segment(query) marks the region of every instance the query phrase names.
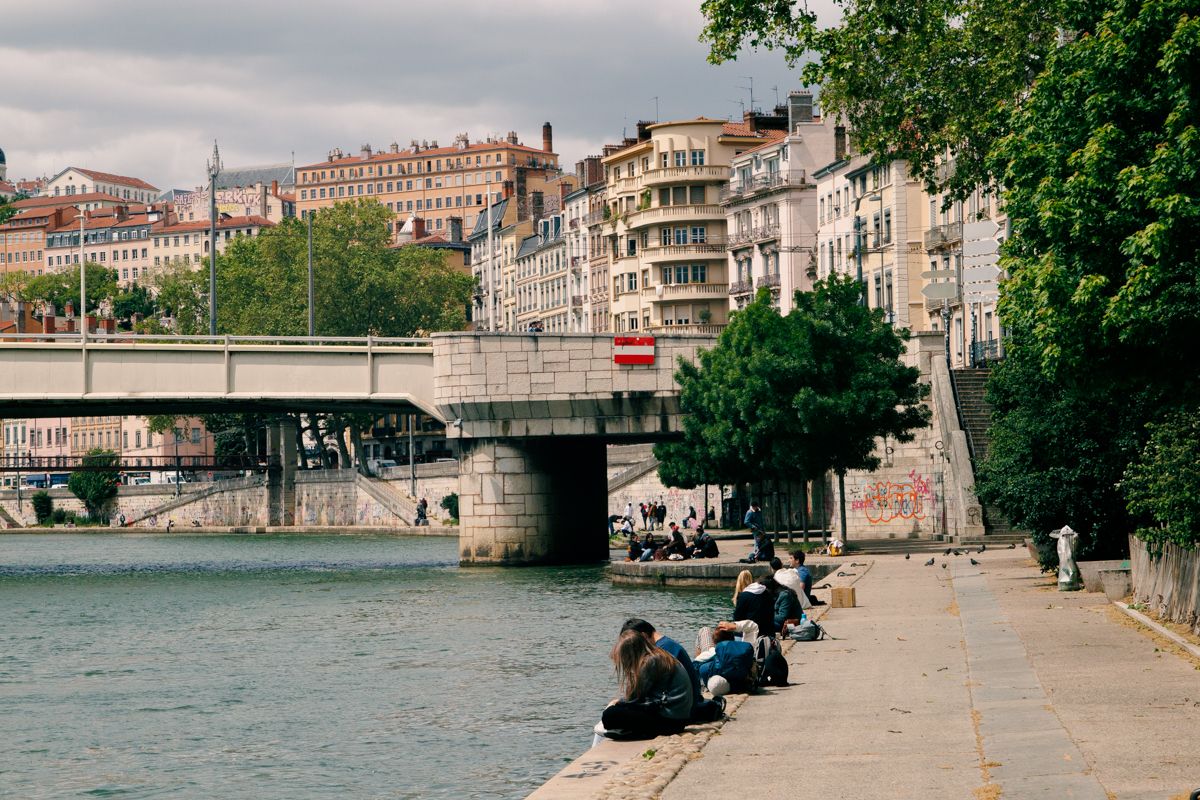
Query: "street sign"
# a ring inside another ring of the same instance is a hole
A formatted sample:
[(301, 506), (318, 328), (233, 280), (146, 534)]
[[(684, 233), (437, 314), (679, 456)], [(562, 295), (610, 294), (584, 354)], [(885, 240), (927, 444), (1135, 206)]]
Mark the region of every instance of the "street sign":
[(1001, 273), (1001, 270), (993, 264), (989, 265), (969, 266), (963, 268), (963, 281), (965, 284), (986, 283), (994, 286), (997, 279)]
[(991, 256), (994, 258), (998, 252), (998, 243), (993, 239), (964, 241), (963, 248), (963, 254), (964, 258), (980, 256)]
[(651, 336), (615, 336), (613, 342), (613, 363), (621, 365), (651, 365), (655, 363), (655, 338)]
[(985, 219), (974, 222), (968, 222), (963, 224), (962, 231), (964, 242), (988, 239), (993, 240), (1000, 229), (997, 223), (989, 219)]
[(993, 288), (967, 288), (964, 292), (964, 298), (967, 303), (995, 303), (998, 299), (998, 292)]
[(920, 273), (923, 279), (954, 279), (957, 273), (953, 270), (931, 270)]
[(947, 300), (955, 298), (958, 293), (958, 285), (954, 283), (939, 283), (937, 284), (929, 284), (921, 288), (922, 294), (927, 298), (933, 300)]

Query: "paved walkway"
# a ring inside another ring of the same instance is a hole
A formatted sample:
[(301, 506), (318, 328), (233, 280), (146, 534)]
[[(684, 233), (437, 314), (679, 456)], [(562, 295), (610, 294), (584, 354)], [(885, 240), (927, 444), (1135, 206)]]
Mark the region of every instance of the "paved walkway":
[(871, 569), (856, 581), (859, 609), (832, 609), (822, 622), (837, 639), (795, 645), (789, 654), (794, 685), (752, 698), (662, 792), (664, 800), (750, 794), (764, 798), (1049, 798), (1142, 800), (1183, 797), (1200, 785), (1200, 675), (1197, 663), (1112, 614), (1103, 595), (1055, 592), (1050, 577), (1039, 575), (1019, 549), (973, 555), (981, 564), (974, 568), (966, 557), (937, 557), (938, 566), (923, 567), (924, 558), (874, 557)]

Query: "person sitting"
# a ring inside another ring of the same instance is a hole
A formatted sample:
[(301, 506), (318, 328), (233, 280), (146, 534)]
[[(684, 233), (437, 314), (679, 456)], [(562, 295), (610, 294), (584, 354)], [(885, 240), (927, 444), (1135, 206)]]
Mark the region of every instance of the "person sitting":
[(774, 572), (773, 577), (776, 582), (794, 593), (802, 610), (810, 608), (813, 604), (805, 592), (803, 583), (795, 568), (784, 568), (780, 559), (776, 558), (770, 562)]
[(641, 543), (642, 551), (638, 560), (645, 562), (651, 561), (655, 559), (655, 553), (659, 546), (653, 533), (648, 531), (643, 534)]
[(775, 558), (773, 541), (765, 532), (757, 528), (754, 532), (754, 545), (749, 555), (745, 558), (739, 560), (743, 563), (752, 563), (766, 561), (768, 562)]
[(630, 536), (627, 552), (627, 561), (639, 561), (643, 551), (643, 548), (640, 540), (635, 536)]
[(719, 556), (719, 549), (716, 541), (702, 526), (697, 528), (696, 532), (693, 538), (692, 546), (690, 552), (691, 558), (715, 558)]
[[(824, 601), (817, 599), (812, 592), (813, 579), (810, 570), (805, 566), (806, 554), (803, 549), (796, 549), (790, 552), (791, 562), (791, 567), (797, 575), (804, 595), (812, 606), (825, 605)], [(797, 593), (800, 594), (801, 590), (797, 588)]]
[(677, 524), (673, 522), (670, 525), (670, 540), (666, 547), (666, 553), (668, 557), (677, 554), (682, 558), (687, 557), (687, 544)]
[[(768, 589), (779, 586), (772, 578), (766, 578), (745, 586), (736, 596), (734, 621), (750, 619), (757, 624), (761, 635), (774, 636), (777, 631), (775, 624), (775, 608), (776, 594)], [(748, 574), (747, 570), (742, 574)]]
[(696, 665), (684, 647), (676, 641), (656, 630), (652, 624), (640, 618), (630, 618), (624, 624), (621, 630), (622, 634), (629, 630), (640, 632), (656, 645), (674, 657), (687, 673), (692, 686), (693, 704), (692, 714), (690, 720), (694, 722), (710, 722), (722, 717), (725, 703), (705, 699), (702, 694), (702, 686)]
[(631, 518), (627, 517), (623, 519), (621, 526), (621, 533), (629, 537), (634, 536), (634, 530)]
[(622, 695), (603, 710), (600, 728), (596, 730), (609, 738), (624, 740), (652, 738), (681, 732), (693, 713), (693, 690), (687, 671), (670, 653), (652, 643), (649, 638), (636, 630), (627, 630), (621, 634), (611, 653)]
[(735, 630), (729, 626), (719, 625), (713, 634), (715, 646), (698, 654), (697, 659), (698, 674), (700, 679), (714, 696), (720, 696), (729, 692), (742, 693), (750, 691), (753, 687), (754, 648), (752, 643), (738, 639)]
[(774, 591), (775, 596), (774, 613), (774, 627), (776, 631), (781, 632), (786, 631), (790, 625), (798, 625), (804, 614), (804, 607), (795, 591), (791, 588), (778, 583), (774, 577), (770, 577), (763, 580), (768, 587), (768, 592)]

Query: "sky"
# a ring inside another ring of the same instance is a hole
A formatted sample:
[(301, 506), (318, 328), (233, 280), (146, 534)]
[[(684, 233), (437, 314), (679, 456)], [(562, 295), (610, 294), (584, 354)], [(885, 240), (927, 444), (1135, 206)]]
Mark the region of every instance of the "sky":
[[(333, 146), (354, 153), (365, 143), (382, 150), (395, 140), (404, 149), (413, 138), (449, 145), (460, 131), (474, 139), (515, 130), (522, 142), (540, 148), (542, 122), (553, 123), (555, 149), (565, 167), (632, 132), (638, 119), (657, 118), (740, 117), (752, 76), (755, 104), (766, 109), (801, 85), (798, 69), (789, 69), (780, 53), (744, 53), (734, 64), (707, 65), (707, 48), (697, 40), (704, 24), (697, 0), (436, 0), (341, 0), (337, 2), (254, 0), (168, 3), (127, 0), (58, 0), (53, 3), (6, 4), (0, 29), (0, 145), (7, 157), (9, 179), (52, 175), (71, 165), (143, 178), (161, 189), (192, 188), (202, 182), (215, 138), (227, 167), (294, 161), (298, 165), (321, 161)], [(823, 18), (833, 13), (833, 0), (814, 0)]]

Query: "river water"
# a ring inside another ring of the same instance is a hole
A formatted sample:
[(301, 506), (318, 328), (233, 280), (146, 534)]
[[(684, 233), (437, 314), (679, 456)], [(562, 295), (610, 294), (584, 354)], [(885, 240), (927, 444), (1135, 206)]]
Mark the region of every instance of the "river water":
[(727, 593), (614, 588), (602, 568), (458, 568), (455, 540), (440, 537), (326, 536), (3, 535), (0, 546), (0, 797), (243, 798), (519, 798), (527, 794), (590, 745), (590, 728), (616, 689), (607, 653), (624, 618), (640, 614), (690, 648), (697, 628), (729, 613)]

